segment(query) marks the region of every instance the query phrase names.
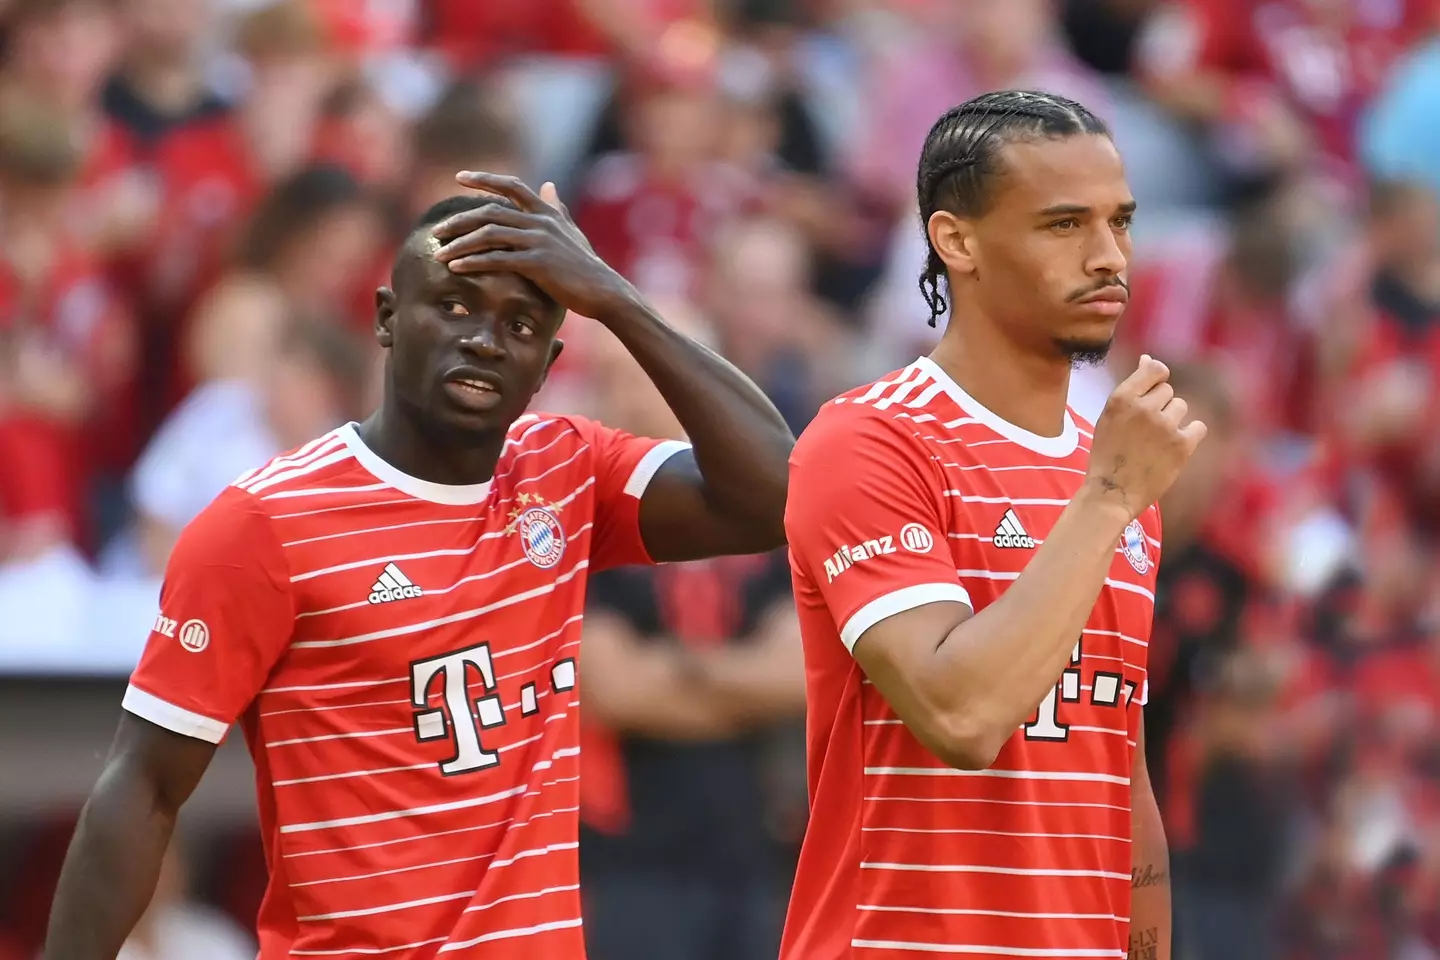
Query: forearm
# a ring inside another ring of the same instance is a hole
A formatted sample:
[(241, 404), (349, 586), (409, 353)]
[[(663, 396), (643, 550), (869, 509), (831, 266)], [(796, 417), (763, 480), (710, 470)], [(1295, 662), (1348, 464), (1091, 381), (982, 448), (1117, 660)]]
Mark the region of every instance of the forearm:
[(712, 506), (735, 518), (764, 526), (774, 534), (773, 543), (783, 543), (783, 519), (789, 455), (795, 439), (782, 416), (756, 384), (722, 357), (666, 324), (637, 294), (599, 319), (618, 338), (646, 372), (678, 419), (690, 442)]
[(120, 766), (107, 769), (82, 812), (76, 834), (64, 863), (50, 918), (43, 960), (113, 960), (151, 900), (175, 823), (175, 813), (166, 810), (145, 779)]
[(1132, 898), (1128, 960), (1171, 960), (1171, 888), (1168, 849), (1162, 821), (1152, 793), (1147, 789), (1148, 801), (1142, 798), (1136, 802), (1134, 811)]
[(1127, 518), (1123, 511), (1105, 502), (1081, 494), (1068, 506), (1022, 573), (995, 602), (951, 630), (934, 651), (932, 669), (926, 674), (931, 695), (957, 726), (962, 738), (983, 757), (992, 757), (1054, 687), (1067, 666), (1104, 583)]

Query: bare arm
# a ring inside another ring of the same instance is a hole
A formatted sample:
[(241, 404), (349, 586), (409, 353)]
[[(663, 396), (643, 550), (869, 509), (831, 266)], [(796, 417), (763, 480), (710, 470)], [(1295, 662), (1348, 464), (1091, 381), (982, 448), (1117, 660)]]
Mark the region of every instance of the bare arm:
[(1168, 849), (1164, 828), (1149, 776), (1145, 753), (1145, 738), (1142, 718), (1131, 779), (1133, 832), (1132, 904), (1128, 960), (1170, 960), (1172, 952), (1171, 888)]
[(150, 902), (179, 811), (200, 780), (216, 749), (213, 744), (174, 733), (124, 712), (104, 770), (81, 815), (77, 830), (66, 857), (50, 918), (43, 960), (113, 960)]
[(661, 562), (770, 550), (785, 543), (783, 521), (789, 455), (795, 440), (785, 421), (760, 388), (724, 358), (665, 323), (636, 289), (597, 256), (548, 183), (538, 196), (517, 179), (482, 173), (461, 173), (458, 179), (465, 186), (507, 196), (519, 209), (492, 205), (455, 215), (433, 231), (447, 243), (435, 256), (459, 273), (502, 269), (525, 276), (570, 310), (601, 322), (616, 336), (652, 380), (693, 444), (693, 452), (672, 456), (645, 490), (639, 520), (646, 549)]
[(585, 652), (580, 662), (588, 710), (612, 729), (668, 740), (713, 739), (730, 736), (785, 717), (801, 715), (804, 708), (804, 678), (797, 626), (788, 604), (778, 604), (767, 613), (751, 641), (698, 654), (677, 645), (644, 643), (629, 624), (613, 613), (602, 611), (587, 614), (584, 635)]
[(1035, 709), (1061, 676), (1101, 589), (1119, 538), (1130, 518), (1126, 510), (1097, 489), (1088, 488), (1067, 507), (1021, 576), (993, 603), (973, 617), (967, 606), (956, 602), (931, 603), (891, 617), (868, 629), (857, 641), (853, 652), (864, 672), (918, 739), (949, 765), (972, 770), (988, 767), (1005, 742)]
[(1087, 477), (1021, 575), (997, 600), (975, 616), (958, 601), (921, 605), (876, 622), (857, 639), (853, 652), (862, 669), (917, 738), (947, 763), (961, 768), (984, 769), (1057, 682), (1097, 599), (1126, 524), (1149, 507), (1169, 487), (1207, 429), (1198, 420), (1180, 428), (1189, 410), (1168, 384), (1168, 368), (1147, 356), (1134, 373), (1115, 389), (1096, 428)]

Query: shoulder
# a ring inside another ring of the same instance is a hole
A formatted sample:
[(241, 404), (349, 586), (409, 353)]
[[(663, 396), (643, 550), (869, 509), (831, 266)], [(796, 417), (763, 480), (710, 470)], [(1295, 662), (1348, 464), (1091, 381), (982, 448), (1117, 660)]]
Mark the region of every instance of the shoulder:
[(305, 444), (274, 457), (261, 466), (246, 472), (234, 480), (230, 486), (250, 494), (265, 505), (323, 491), (328, 492), (339, 481), (338, 492), (344, 492), (347, 488), (340, 478), (356, 466), (354, 449), (349, 442), (350, 428), (341, 426)]
[(891, 402), (904, 371), (898, 372), (843, 393), (824, 404), (798, 439), (791, 458), (792, 466), (822, 462), (849, 461), (879, 449), (911, 460), (927, 458), (922, 440), (916, 429), (915, 413), (911, 408)]

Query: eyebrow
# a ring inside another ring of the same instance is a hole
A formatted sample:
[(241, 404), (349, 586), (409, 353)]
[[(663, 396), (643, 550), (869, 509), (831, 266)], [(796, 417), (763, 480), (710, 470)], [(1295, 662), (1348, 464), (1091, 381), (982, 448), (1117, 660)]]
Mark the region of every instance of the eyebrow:
[[(1041, 217), (1068, 216), (1081, 216), (1091, 214), (1094, 210), (1087, 206), (1072, 204), (1059, 204), (1040, 210), (1037, 215)], [(1119, 205), (1117, 213), (1121, 215), (1126, 215), (1134, 213), (1138, 205), (1136, 201), (1131, 200)]]

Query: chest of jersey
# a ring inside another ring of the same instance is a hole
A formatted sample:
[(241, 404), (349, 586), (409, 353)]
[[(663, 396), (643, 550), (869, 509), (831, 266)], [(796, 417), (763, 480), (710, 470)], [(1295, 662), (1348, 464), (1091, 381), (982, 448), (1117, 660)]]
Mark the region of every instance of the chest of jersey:
[[(1128, 708), (1145, 700), (1148, 642), (1153, 613), (1159, 541), (1153, 508), (1128, 526), (1117, 542), (1107, 578), (1060, 681), (1022, 732), (1024, 741), (1061, 742), (1069, 740), (1071, 727), (1112, 732), (1121, 748), (1139, 715)], [(942, 466), (951, 477), (961, 473), (965, 481), (949, 485), (946, 496), (949, 512), (948, 548), (977, 612), (997, 600), (1027, 566), (1082, 483), (1088, 458), (1083, 448), (1061, 461), (988, 462), (968, 450), (957, 453), (957, 463)]]

